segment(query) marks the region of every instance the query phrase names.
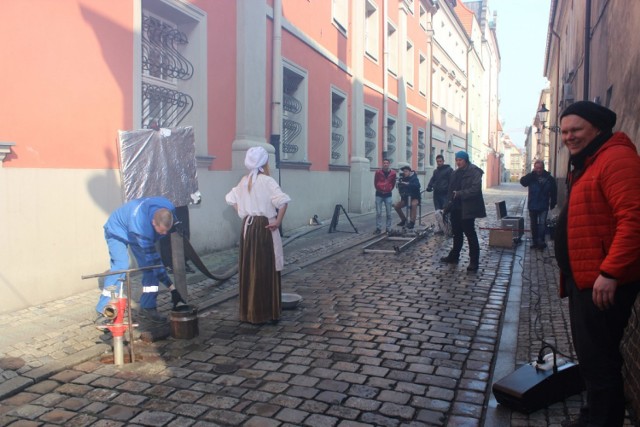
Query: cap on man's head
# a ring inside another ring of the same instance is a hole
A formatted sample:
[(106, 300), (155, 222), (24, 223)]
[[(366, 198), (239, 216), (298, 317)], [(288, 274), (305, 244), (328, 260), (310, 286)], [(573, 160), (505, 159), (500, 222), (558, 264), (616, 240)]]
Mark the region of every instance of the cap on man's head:
[(595, 127), (601, 130), (608, 131), (612, 130), (616, 122), (617, 117), (615, 113), (607, 108), (590, 101), (578, 101), (568, 106), (561, 114), (560, 119), (569, 115), (576, 115), (584, 119), (589, 122)]
[(407, 170), (411, 171), (411, 167), (407, 165), (405, 165), (401, 167), (400, 170), (404, 171)]
[(469, 163), (469, 157), (467, 152), (463, 151), (460, 151), (455, 154), (455, 158), (458, 159), (462, 159)]

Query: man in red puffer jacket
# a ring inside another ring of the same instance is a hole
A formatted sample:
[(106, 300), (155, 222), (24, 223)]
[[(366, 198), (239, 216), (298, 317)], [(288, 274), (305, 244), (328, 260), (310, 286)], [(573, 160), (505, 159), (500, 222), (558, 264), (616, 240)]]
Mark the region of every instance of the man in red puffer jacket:
[(624, 133), (611, 131), (616, 122), (616, 113), (590, 101), (579, 101), (567, 107), (561, 115), (562, 140), (569, 151), (571, 169), (568, 173), (568, 199), (560, 215), (555, 242), (555, 253), (561, 273), (560, 296), (568, 296), (573, 343), (587, 391), (587, 405), (582, 411), (579, 419), (562, 423), (566, 426), (623, 426), (625, 406), (622, 372), (622, 358), (619, 347), (633, 304), (640, 289), (640, 158), (634, 145)]

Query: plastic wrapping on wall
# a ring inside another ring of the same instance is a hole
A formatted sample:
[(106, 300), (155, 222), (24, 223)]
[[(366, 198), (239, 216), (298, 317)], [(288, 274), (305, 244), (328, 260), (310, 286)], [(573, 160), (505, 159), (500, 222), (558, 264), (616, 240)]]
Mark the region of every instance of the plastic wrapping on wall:
[(121, 169), (125, 198), (125, 202), (142, 197), (163, 196), (170, 200), (175, 206), (183, 206), (199, 202), (199, 194), (198, 190), (194, 132), (192, 127), (182, 127), (178, 128), (154, 130), (148, 129), (129, 131), (118, 131), (121, 160)]

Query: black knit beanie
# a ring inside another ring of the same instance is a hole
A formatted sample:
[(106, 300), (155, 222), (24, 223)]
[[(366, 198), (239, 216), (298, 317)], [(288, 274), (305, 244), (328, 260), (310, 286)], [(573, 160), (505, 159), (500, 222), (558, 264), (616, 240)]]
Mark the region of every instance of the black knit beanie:
[(603, 131), (611, 131), (615, 124), (617, 117), (615, 113), (607, 108), (590, 101), (578, 101), (568, 106), (561, 114), (560, 119), (569, 115), (576, 115), (584, 119), (589, 122), (595, 127)]

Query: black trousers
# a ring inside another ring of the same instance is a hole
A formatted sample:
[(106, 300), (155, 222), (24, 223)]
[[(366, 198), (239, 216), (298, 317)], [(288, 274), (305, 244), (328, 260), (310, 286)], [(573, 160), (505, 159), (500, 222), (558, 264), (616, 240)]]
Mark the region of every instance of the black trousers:
[(449, 254), (449, 258), (453, 258), (458, 259), (462, 248), (464, 239), (462, 235), (466, 236), (469, 246), (469, 250), (470, 264), (479, 264), (479, 251), (480, 253), (479, 243), (475, 227), (475, 219), (462, 219), (461, 211), (458, 209), (450, 212), (450, 217), (453, 236), (453, 246)]
[(619, 347), (634, 303), (640, 288), (640, 283), (620, 286), (616, 291), (614, 307), (600, 311), (593, 302), (591, 289), (579, 290), (573, 280), (569, 278), (564, 285), (569, 299), (570, 320), (573, 343), (578, 359), (581, 375), (585, 383), (587, 395), (587, 407), (585, 413), (588, 426), (622, 426), (624, 421), (625, 405), (622, 372), (623, 359)]

